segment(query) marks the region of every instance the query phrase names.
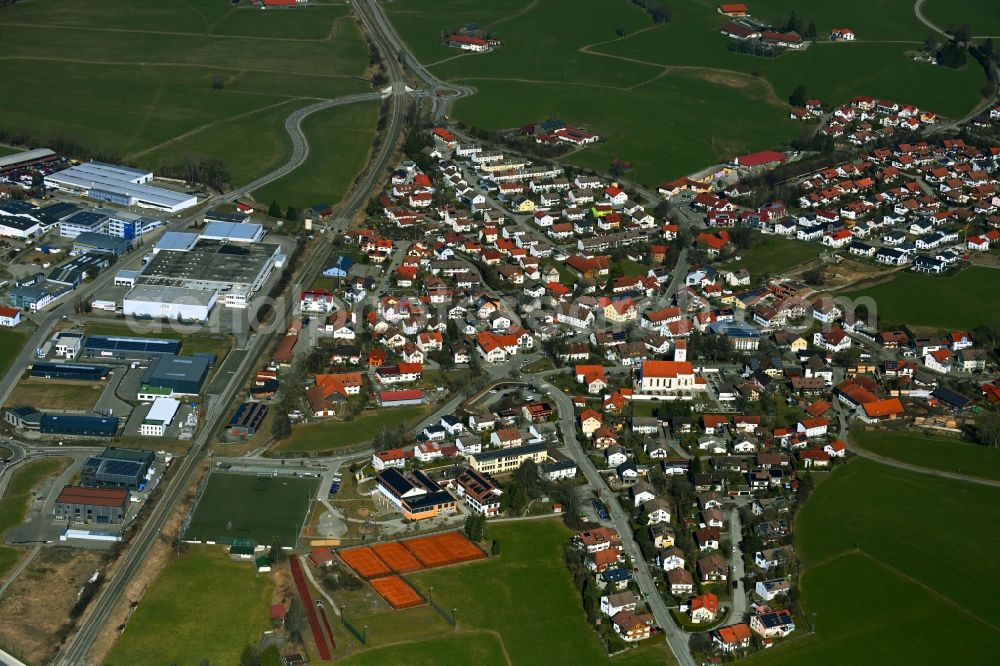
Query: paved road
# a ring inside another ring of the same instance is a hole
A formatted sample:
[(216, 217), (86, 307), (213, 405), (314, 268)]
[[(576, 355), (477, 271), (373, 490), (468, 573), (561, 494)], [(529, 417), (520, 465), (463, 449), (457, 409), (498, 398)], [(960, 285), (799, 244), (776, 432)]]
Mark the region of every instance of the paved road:
[(738, 588), (733, 590), (733, 603), (729, 622), (741, 622), (747, 610), (747, 591), (742, 578), (746, 575), (745, 569), (744, 554), (739, 545), (742, 538), (742, 525), (739, 513), (739, 506), (731, 509), (729, 526), (730, 532), (730, 541), (735, 549), (731, 552), (732, 578), (738, 582)]
[(625, 550), (639, 571), (636, 580), (657, 624), (664, 632), (670, 649), (681, 666), (696, 666), (688, 647), (689, 636), (676, 626), (633, 535), (627, 515), (616, 498), (612, 496), (592, 460), (583, 450), (577, 439), (575, 413), (571, 399), (558, 388), (543, 381), (542, 386), (545, 393), (557, 406), (559, 413), (559, 424), (565, 446), (592, 488), (598, 493), (606, 505), (613, 524), (621, 536)]

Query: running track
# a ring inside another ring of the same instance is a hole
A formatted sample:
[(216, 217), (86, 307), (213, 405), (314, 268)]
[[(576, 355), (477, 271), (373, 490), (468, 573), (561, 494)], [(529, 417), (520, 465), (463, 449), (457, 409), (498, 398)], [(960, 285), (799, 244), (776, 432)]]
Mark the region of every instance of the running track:
[(307, 616), (320, 658), (324, 661), (331, 661), (331, 654), (316, 612), (316, 608), (312, 600), (297, 556), (293, 555), (289, 559), (292, 574)]

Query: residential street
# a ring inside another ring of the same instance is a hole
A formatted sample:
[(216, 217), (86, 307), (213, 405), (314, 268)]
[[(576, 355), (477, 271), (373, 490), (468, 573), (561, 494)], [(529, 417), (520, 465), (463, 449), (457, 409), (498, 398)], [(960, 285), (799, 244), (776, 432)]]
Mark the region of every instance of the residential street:
[(592, 461), (583, 450), (578, 441), (575, 413), (571, 399), (558, 388), (542, 380), (541, 384), (545, 393), (555, 404), (559, 412), (559, 425), (567, 451), (592, 488), (597, 492), (607, 507), (613, 524), (621, 536), (625, 551), (639, 570), (635, 577), (655, 619), (657, 625), (664, 631), (669, 645), (681, 666), (696, 666), (688, 647), (689, 635), (679, 629), (673, 620), (632, 532), (627, 514), (609, 490)]

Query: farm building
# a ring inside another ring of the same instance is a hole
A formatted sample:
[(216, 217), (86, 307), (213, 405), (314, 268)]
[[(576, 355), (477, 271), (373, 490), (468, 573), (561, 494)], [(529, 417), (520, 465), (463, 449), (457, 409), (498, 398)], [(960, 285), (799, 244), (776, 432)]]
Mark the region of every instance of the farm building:
[(87, 488), (79, 486), (65, 486), (56, 500), (55, 511), (55, 518), (75, 522), (120, 523), (124, 521), (130, 501), (129, 491), (120, 489)]
[(424, 404), (426, 400), (422, 391), (418, 389), (410, 390), (388, 391), (382, 391), (377, 394), (379, 403), (381, 407), (392, 407), (411, 406)]

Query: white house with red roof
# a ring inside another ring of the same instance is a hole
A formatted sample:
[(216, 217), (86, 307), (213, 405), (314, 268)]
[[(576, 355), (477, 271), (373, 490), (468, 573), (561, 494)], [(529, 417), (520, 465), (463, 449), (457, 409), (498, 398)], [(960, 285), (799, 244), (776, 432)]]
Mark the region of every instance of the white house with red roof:
[(628, 194), (616, 185), (612, 185), (605, 189), (605, 199), (614, 205), (624, 205), (628, 200)]

